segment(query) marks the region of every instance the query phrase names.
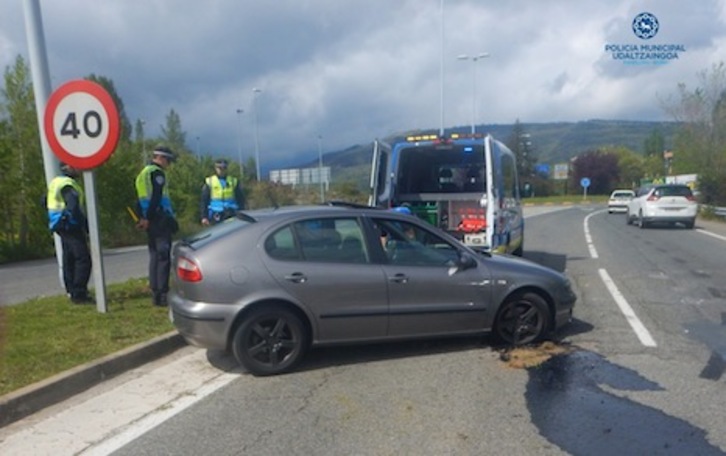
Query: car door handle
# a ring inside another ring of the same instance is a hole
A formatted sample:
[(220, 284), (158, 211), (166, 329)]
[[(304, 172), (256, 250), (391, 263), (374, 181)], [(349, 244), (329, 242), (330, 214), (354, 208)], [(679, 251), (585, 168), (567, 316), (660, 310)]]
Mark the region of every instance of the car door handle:
[(400, 274), (396, 274), (392, 277), (388, 277), (390, 282), (399, 283), (407, 283), (409, 279), (405, 274), (399, 273)]
[(285, 279), (294, 283), (304, 283), (307, 281), (307, 277), (302, 273), (297, 272), (286, 276), (285, 275)]

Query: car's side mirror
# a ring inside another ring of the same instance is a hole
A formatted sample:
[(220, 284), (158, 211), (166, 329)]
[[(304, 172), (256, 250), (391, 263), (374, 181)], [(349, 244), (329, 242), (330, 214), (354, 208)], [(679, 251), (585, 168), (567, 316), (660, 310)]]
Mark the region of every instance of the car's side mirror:
[(452, 275), (457, 272), (477, 267), (477, 261), (469, 253), (465, 252), (460, 252), (459, 257), (453, 266), (449, 268), (449, 275)]

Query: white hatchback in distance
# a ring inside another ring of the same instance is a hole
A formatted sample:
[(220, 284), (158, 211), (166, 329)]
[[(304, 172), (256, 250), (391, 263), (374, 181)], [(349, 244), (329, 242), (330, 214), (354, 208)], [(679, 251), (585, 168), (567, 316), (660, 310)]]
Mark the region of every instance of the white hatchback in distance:
[(635, 224), (642, 229), (653, 223), (683, 223), (687, 229), (693, 229), (698, 211), (698, 204), (689, 186), (678, 184), (662, 184), (643, 187), (637, 191), (636, 196), (628, 204), (626, 214), (626, 224)]
[(608, 200), (608, 213), (619, 212), (626, 212), (627, 210), (628, 202), (635, 196), (635, 192), (633, 190), (625, 189), (615, 189), (611, 194)]

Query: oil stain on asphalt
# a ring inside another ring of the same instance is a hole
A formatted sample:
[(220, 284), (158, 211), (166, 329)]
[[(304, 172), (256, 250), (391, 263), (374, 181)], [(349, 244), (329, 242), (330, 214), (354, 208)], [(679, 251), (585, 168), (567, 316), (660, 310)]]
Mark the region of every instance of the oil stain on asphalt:
[(632, 370), (612, 363), (601, 355), (574, 347), (551, 344), (538, 347), (520, 348), (502, 353), (501, 357), (508, 365), (527, 369), (529, 378), (525, 395), (532, 421), (546, 439), (566, 452), (575, 455), (594, 454), (649, 455), (663, 454), (682, 455), (725, 455), (723, 451), (708, 442), (705, 431), (679, 418), (668, 415), (659, 410), (610, 393), (601, 386), (624, 391), (662, 391), (663, 388)]

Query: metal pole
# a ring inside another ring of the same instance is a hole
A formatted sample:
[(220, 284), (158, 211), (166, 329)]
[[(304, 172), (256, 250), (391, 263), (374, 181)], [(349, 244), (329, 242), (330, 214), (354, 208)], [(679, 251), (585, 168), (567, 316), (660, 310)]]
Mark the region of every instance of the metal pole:
[[(25, 0), (23, 3), (30, 64), (39, 133), (46, 181), (47, 186), (57, 174), (59, 169), (59, 161), (51, 150), (45, 134), (44, 125), (44, 112), (51, 91), (49, 71), (39, 0)], [(59, 235), (53, 234), (60, 284), (64, 287), (62, 267), (62, 247)]]
[(240, 179), (243, 179), (244, 173), (243, 169), (242, 152), (242, 113), (244, 112), (241, 108), (236, 110), (238, 117), (238, 159), (240, 170)]
[(89, 227), (89, 233), (95, 290), (97, 311), (105, 314), (108, 310), (106, 300), (106, 293), (104, 275), (104, 269), (99, 232), (97, 208), (97, 200), (95, 190), (95, 170), (83, 171), (84, 184), (86, 196), (87, 216)]
[(261, 179), (260, 163), (259, 150), (259, 133), (258, 128), (257, 105), (257, 94), (261, 92), (261, 89), (253, 88), (253, 109), (254, 131), (255, 150), (256, 172), (256, 176), (258, 183)]
[(322, 147), (322, 136), (318, 134), (318, 142), (319, 164), (319, 171), (320, 191), (320, 195), (321, 203), (325, 202), (324, 197), (324, 193), (323, 170)]
[(440, 0), (440, 130), (439, 134), (442, 138), (444, 135), (444, 65), (444, 0)]

